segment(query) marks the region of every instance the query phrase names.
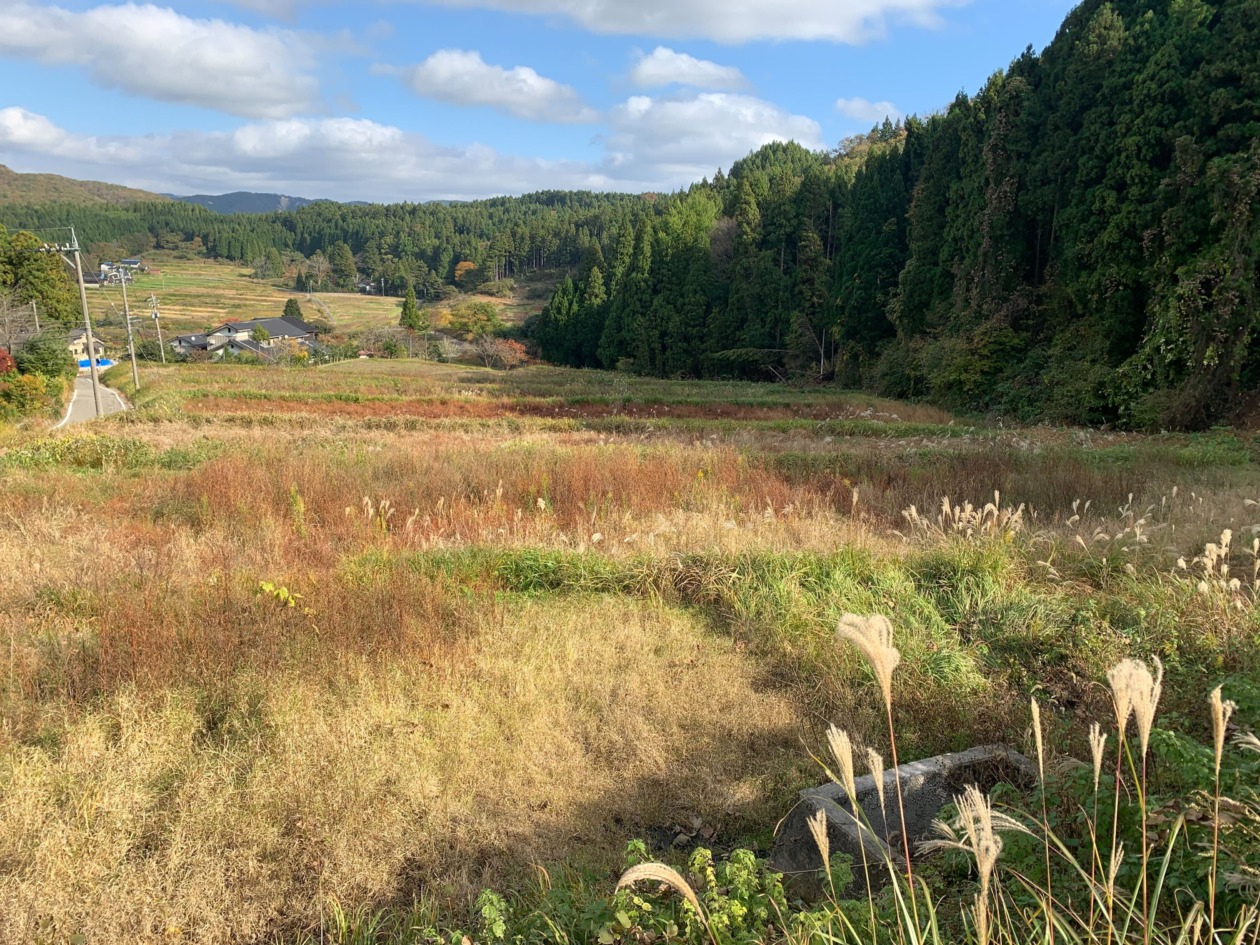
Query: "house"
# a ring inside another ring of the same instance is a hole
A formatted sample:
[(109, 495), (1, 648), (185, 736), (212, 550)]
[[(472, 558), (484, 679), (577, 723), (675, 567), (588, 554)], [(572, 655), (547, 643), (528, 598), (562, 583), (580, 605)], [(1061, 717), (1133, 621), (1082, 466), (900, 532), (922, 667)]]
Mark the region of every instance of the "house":
[(250, 339), (238, 339), (234, 338), (224, 343), (220, 344), (212, 349), (212, 357), (221, 359), (227, 355), (248, 355), (256, 357), (265, 362), (274, 362), (279, 359), (281, 351), (274, 345), (260, 342)]
[(170, 341), (170, 346), (178, 353), (186, 355), (196, 351), (209, 351), (210, 343), (206, 334), (190, 334), (177, 336)]
[(178, 336), (169, 343), (178, 353), (189, 354), (196, 351), (206, 351), (211, 358), (221, 358), (225, 355), (252, 355), (266, 361), (277, 361), (285, 348), (295, 343), (305, 349), (314, 357), (324, 351), (315, 341), (316, 335), (313, 328), (298, 319), (281, 317), (226, 323), (205, 333)]
[[(86, 365), (89, 356), (85, 329), (77, 329), (69, 333), (67, 337), (69, 350), (76, 360)], [(107, 357), (107, 346), (97, 337), (93, 336), (94, 356), (98, 361)]]
[(259, 330), (267, 336), (263, 343), (274, 342), (284, 339), (313, 342), (315, 338), (315, 332), (312, 327), (297, 319), (280, 317), (281, 318), (268, 318), (242, 322), (228, 322), (208, 332), (206, 336), (212, 349), (231, 340), (243, 340), (252, 339)]

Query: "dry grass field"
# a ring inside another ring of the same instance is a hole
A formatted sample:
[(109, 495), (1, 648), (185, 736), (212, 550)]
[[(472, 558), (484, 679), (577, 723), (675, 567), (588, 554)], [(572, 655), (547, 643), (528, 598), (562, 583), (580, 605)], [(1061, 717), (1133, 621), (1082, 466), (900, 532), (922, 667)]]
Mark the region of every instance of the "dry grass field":
[[(126, 292), (133, 315), (148, 315), (148, 298), (156, 295), (162, 318), (162, 330), (165, 335), (199, 332), (231, 320), (247, 320), (280, 316), (288, 298), (296, 298), (309, 316), (327, 318), (338, 334), (352, 334), (397, 325), (401, 299), (344, 292), (319, 292), (311, 296), (251, 277), (251, 268), (222, 260), (174, 258), (173, 254), (158, 252), (145, 256), (152, 272), (138, 273)], [(121, 286), (105, 286), (89, 290), (89, 308), (95, 321), (102, 322), (101, 334), (109, 343), (125, 345), (125, 327), (122, 319), (123, 303)], [(467, 297), (494, 304), (507, 324), (516, 323), (541, 310), (542, 300), (530, 297), (523, 285), (515, 297), (503, 299), (473, 294)], [(140, 323), (140, 338), (157, 338), (149, 319)], [(435, 320), (454, 303), (444, 302), (433, 305)]]
[[(0, 911), (0, 942), (422, 942), (449, 935), (504, 941), (477, 895), (489, 887), (554, 923), (520, 941), (594, 940), (628, 841), (642, 838), (669, 859), (671, 842), (763, 851), (799, 788), (817, 781), (829, 721), (883, 751), (887, 736), (878, 686), (857, 652), (835, 644), (835, 623), (844, 612), (894, 614), (901, 657), (895, 713), (902, 760), (1001, 739), (1031, 752), (1027, 696), (1042, 698), (1056, 759), (1090, 757), (1083, 731), (1112, 714), (1104, 674), (1121, 657), (1161, 658), (1168, 672), (1161, 710), (1211, 745), (1203, 694), (1220, 682), (1238, 703), (1237, 732), (1258, 725), (1257, 438), (1250, 433), (1162, 436), (970, 425), (935, 410), (823, 389), (656, 381), (535, 366), (508, 373), (415, 361), (354, 361), (305, 370), (214, 364), (145, 366), (138, 394), (125, 368), (107, 375), (137, 409), (64, 434), (32, 427), (0, 432)], [(1162, 761), (1152, 776), (1171, 790), (1177, 768)], [(1204, 552), (1231, 529), (1226, 558)]]

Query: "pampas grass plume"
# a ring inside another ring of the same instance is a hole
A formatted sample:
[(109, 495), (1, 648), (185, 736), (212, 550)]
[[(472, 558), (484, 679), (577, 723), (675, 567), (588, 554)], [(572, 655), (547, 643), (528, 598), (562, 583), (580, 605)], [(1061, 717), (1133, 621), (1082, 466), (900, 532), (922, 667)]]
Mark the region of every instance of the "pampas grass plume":
[(829, 871), (830, 857), (830, 847), (827, 829), (827, 821), (826, 814), (822, 809), (818, 809), (807, 820), (808, 829), (818, 849), (821, 859), (823, 869)]
[(881, 687), (886, 706), (891, 706), (892, 694), (891, 690), (892, 676), (900, 661), (900, 653), (893, 644), (893, 632), (891, 622), (882, 615), (861, 616), (853, 614), (845, 614), (840, 619), (837, 630), (837, 636), (854, 644), (865, 657)]
[(839, 773), (840, 781), (851, 801), (856, 797), (856, 790), (852, 741), (847, 731), (841, 730), (832, 724), (827, 731), (827, 738), (830, 749), (836, 761)]
[(1099, 791), (1101, 773), (1107, 736), (1103, 733), (1099, 723), (1095, 722), (1091, 724), (1089, 735), (1089, 742), (1091, 751), (1095, 792)]
[(669, 866), (657, 863), (646, 863), (634, 866), (625, 871), (617, 882), (617, 889), (631, 886), (642, 881), (654, 881), (670, 887), (680, 894), (696, 911), (704, 920), (704, 915), (698, 897), (692, 888), (680, 874)]
[(877, 793), (880, 801), (881, 815), (886, 817), (884, 782), (884, 763), (881, 753), (867, 747), (866, 752), (867, 763), (870, 773), (874, 780)]
[(1134, 717), (1138, 731), (1142, 757), (1146, 755), (1149, 743), (1149, 736), (1162, 690), (1163, 667), (1159, 659), (1155, 657), (1154, 662), (1156, 670), (1154, 676), (1144, 662), (1132, 659), (1122, 660), (1107, 673), (1112, 689), (1120, 737), (1124, 738), (1130, 714)]
[(1237, 707), (1233, 701), (1222, 699), (1222, 687), (1218, 686), (1210, 693), (1209, 702), (1211, 707), (1213, 724), (1216, 774), (1219, 776), (1222, 760), (1226, 729), (1230, 718)]

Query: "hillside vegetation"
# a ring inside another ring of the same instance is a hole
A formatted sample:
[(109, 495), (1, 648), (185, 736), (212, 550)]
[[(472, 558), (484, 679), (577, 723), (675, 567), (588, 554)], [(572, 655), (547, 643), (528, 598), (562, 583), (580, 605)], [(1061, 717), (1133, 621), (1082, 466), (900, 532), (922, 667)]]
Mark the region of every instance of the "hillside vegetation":
[(813, 155), (794, 145), (772, 145), (736, 164), (724, 180), (696, 187), (619, 236), (614, 255), (591, 253), (577, 279), (561, 287), (538, 329), (544, 355), (556, 361), (662, 375), (832, 376), (891, 396), (925, 398), (946, 408), (1086, 423), (1117, 421), (1139, 427), (1201, 427), (1230, 415), (1241, 397), (1260, 388), (1260, 71), (1248, 50), (1260, 35), (1255, 5), (1237, 0), (1087, 0), (1073, 10), (1045, 52), (1026, 51), (973, 96), (961, 95), (942, 113), (889, 124), (829, 155)]
[(170, 198), (154, 193), (103, 182), (78, 180), (52, 174), (18, 173), (0, 164), (0, 204), (37, 204), (66, 203), (86, 205), (99, 204), (121, 205), (141, 201), (167, 202)]

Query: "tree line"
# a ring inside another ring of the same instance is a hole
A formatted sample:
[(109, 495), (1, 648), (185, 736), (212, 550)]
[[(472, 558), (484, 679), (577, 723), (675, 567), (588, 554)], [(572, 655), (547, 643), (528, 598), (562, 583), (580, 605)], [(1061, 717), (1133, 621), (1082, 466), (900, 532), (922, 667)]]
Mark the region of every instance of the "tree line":
[(0, 205), (0, 224), (37, 232), (74, 223), (81, 244), (103, 253), (134, 255), (153, 249), (183, 250), (244, 263), (270, 279), (297, 267), (304, 287), (353, 290), (360, 280), (400, 297), (409, 287), (429, 296), (445, 286), (498, 281), (534, 271), (575, 267), (592, 244), (610, 240), (621, 228), (631, 228), (650, 203), (650, 195), (545, 192), (530, 195), (457, 203), (362, 205), (318, 201), (297, 210), (262, 214), (221, 215), (189, 203), (148, 201), (118, 206), (72, 204)]

